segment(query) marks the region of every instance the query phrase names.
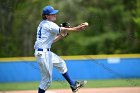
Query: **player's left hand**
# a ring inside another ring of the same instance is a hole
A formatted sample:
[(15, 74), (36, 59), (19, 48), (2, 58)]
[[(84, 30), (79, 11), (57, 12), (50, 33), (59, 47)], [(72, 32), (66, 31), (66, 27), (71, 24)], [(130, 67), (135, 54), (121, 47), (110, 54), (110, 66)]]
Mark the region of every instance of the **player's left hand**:
[(66, 31), (63, 31), (65, 32), (59, 34), (63, 37), (69, 36), (68, 35), (70, 34)]
[[(61, 23), (59, 26), (62, 27), (70, 28), (70, 23), (66, 22)], [(61, 37), (65, 37), (69, 35), (70, 34), (66, 31), (65, 31), (59, 35), (63, 36)]]

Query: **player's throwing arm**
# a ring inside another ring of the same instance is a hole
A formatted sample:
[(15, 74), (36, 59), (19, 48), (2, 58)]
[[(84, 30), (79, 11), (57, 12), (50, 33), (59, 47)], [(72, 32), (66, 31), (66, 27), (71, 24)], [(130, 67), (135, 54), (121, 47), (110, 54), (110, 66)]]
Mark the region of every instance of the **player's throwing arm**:
[(73, 27), (68, 27), (70, 28), (65, 27), (61, 27), (61, 31), (60, 34), (66, 33), (67, 31), (67, 33), (75, 31), (83, 31), (84, 29), (88, 27), (88, 23), (86, 22), (82, 23), (80, 25)]

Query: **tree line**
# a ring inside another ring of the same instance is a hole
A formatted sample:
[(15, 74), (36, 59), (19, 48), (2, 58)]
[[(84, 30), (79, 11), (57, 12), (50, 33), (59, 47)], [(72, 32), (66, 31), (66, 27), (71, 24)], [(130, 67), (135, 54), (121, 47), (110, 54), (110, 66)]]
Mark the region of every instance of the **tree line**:
[(36, 37), (36, 29), (38, 25), (41, 20), (41, 16), (42, 8), (47, 5), (51, 5), (60, 11), (57, 16), (57, 20), (56, 23), (59, 24), (63, 22), (70, 22), (71, 26), (75, 26), (85, 21), (89, 23), (89, 27), (85, 31), (76, 33), (72, 33), (67, 37), (54, 44), (51, 50), (59, 55), (80, 55), (103, 54), (118, 54), (140, 53), (140, 10), (139, 12), (140, 6), (140, 1), (138, 0), (87, 0), (89, 1), (83, 0), (1, 0), (0, 7), (0, 19), (1, 17), (0, 26), (0, 57), (5, 57), (28, 56), (33, 56), (34, 52), (33, 48)]

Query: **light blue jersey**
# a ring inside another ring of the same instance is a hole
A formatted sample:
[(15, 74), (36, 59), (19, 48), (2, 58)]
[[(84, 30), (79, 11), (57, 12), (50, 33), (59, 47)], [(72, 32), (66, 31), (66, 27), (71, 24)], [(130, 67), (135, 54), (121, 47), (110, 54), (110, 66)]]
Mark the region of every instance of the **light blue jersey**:
[(51, 48), (51, 46), (54, 40), (57, 35), (57, 33), (58, 35), (60, 31), (60, 27), (58, 25), (51, 21), (46, 20), (42, 20), (44, 21), (41, 21), (37, 29), (37, 34), (36, 41), (34, 47), (34, 49), (42, 48), (43, 49)]

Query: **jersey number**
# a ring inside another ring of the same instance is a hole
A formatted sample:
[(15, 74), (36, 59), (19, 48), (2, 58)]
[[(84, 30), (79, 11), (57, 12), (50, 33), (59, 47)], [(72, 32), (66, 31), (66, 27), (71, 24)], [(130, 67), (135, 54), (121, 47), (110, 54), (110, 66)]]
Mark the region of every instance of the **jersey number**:
[(38, 32), (39, 39), (40, 37), (41, 39), (41, 34), (42, 26)]

